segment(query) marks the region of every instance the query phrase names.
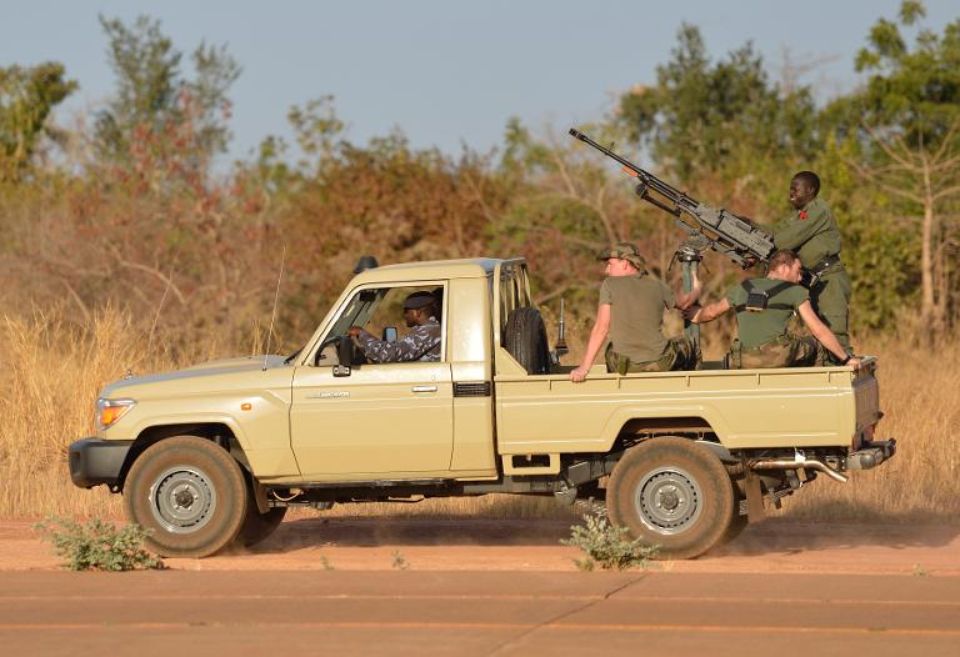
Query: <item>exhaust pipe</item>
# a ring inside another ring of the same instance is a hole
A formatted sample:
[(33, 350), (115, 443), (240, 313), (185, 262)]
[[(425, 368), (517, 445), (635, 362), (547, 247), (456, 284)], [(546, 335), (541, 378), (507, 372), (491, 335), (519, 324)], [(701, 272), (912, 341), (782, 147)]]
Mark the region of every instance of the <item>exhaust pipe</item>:
[(798, 453), (794, 460), (777, 460), (761, 461), (753, 463), (748, 467), (754, 470), (785, 470), (805, 468), (810, 468), (818, 471), (841, 483), (846, 483), (848, 479), (843, 475), (830, 468), (822, 462), (816, 459), (808, 459), (803, 455)]

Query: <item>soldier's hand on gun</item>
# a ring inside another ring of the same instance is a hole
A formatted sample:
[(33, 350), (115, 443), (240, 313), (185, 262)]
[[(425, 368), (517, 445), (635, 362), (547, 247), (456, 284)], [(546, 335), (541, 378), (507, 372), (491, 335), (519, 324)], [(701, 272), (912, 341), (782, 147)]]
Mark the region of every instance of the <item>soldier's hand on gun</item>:
[(683, 310), (683, 315), (685, 319), (694, 323), (698, 323), (698, 315), (702, 309), (702, 306), (695, 304)]
[(589, 369), (581, 366), (571, 371), (569, 376), (571, 381), (577, 383), (582, 382), (586, 379)]
[(859, 370), (862, 364), (862, 359), (858, 357), (851, 357), (846, 364), (854, 369), (854, 371)]

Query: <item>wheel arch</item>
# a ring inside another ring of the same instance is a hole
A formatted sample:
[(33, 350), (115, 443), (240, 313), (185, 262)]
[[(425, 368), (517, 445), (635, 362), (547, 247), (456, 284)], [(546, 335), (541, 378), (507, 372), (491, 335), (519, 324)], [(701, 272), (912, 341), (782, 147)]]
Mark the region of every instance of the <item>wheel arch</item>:
[(667, 414), (657, 415), (648, 415), (632, 414), (628, 417), (619, 419), (613, 426), (615, 432), (609, 444), (608, 452), (622, 452), (634, 445), (649, 439), (668, 436), (685, 438), (717, 447), (718, 455), (729, 455), (713, 425), (704, 414), (692, 413), (688, 415)]
[(134, 463), (149, 447), (166, 439), (183, 435), (193, 436), (215, 442), (225, 449), (240, 465), (246, 476), (249, 476), (251, 470), (250, 465), (236, 434), (228, 424), (223, 422), (196, 422), (194, 423), (176, 423), (150, 426), (142, 430), (135, 439), (125, 459), (115, 487), (115, 492), (122, 492), (130, 469)]

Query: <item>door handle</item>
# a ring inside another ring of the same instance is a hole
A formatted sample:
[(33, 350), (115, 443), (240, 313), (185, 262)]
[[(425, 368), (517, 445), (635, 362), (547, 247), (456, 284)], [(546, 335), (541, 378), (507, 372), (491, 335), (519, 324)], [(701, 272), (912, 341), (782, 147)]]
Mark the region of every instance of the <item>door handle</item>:
[(411, 391), (415, 393), (437, 392), (438, 388), (438, 385), (420, 385), (411, 387)]

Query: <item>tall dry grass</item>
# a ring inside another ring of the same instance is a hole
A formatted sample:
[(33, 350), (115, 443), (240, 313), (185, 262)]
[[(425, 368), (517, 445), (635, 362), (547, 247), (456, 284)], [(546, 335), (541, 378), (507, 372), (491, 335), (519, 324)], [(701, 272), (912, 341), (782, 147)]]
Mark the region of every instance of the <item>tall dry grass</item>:
[[(0, 317), (0, 372), (6, 393), (0, 400), (0, 518), (37, 518), (50, 515), (119, 517), (121, 499), (101, 487), (88, 491), (75, 488), (69, 479), (65, 450), (71, 441), (93, 432), (93, 404), (100, 388), (131, 368), (137, 372), (168, 370), (226, 354), (230, 348), (216, 342), (173, 350), (152, 328), (145, 329), (126, 313), (109, 310), (99, 312), (88, 322), (75, 322), (65, 310), (56, 309), (27, 316)], [(819, 519), (955, 522), (960, 520), (960, 449), (953, 434), (960, 421), (960, 345), (948, 342), (933, 350), (915, 349), (911, 340), (888, 337), (862, 341), (879, 357), (882, 407), (886, 415), (880, 426), (880, 437), (897, 436), (901, 450), (895, 459), (877, 470), (854, 474), (845, 486), (823, 478), (786, 502), (786, 514), (800, 518)], [(575, 511), (546, 498), (489, 496), (480, 498), (429, 500), (419, 504), (370, 504), (335, 507), (332, 515), (403, 515), (572, 518)], [(575, 330), (571, 341), (578, 345), (583, 337)]]

